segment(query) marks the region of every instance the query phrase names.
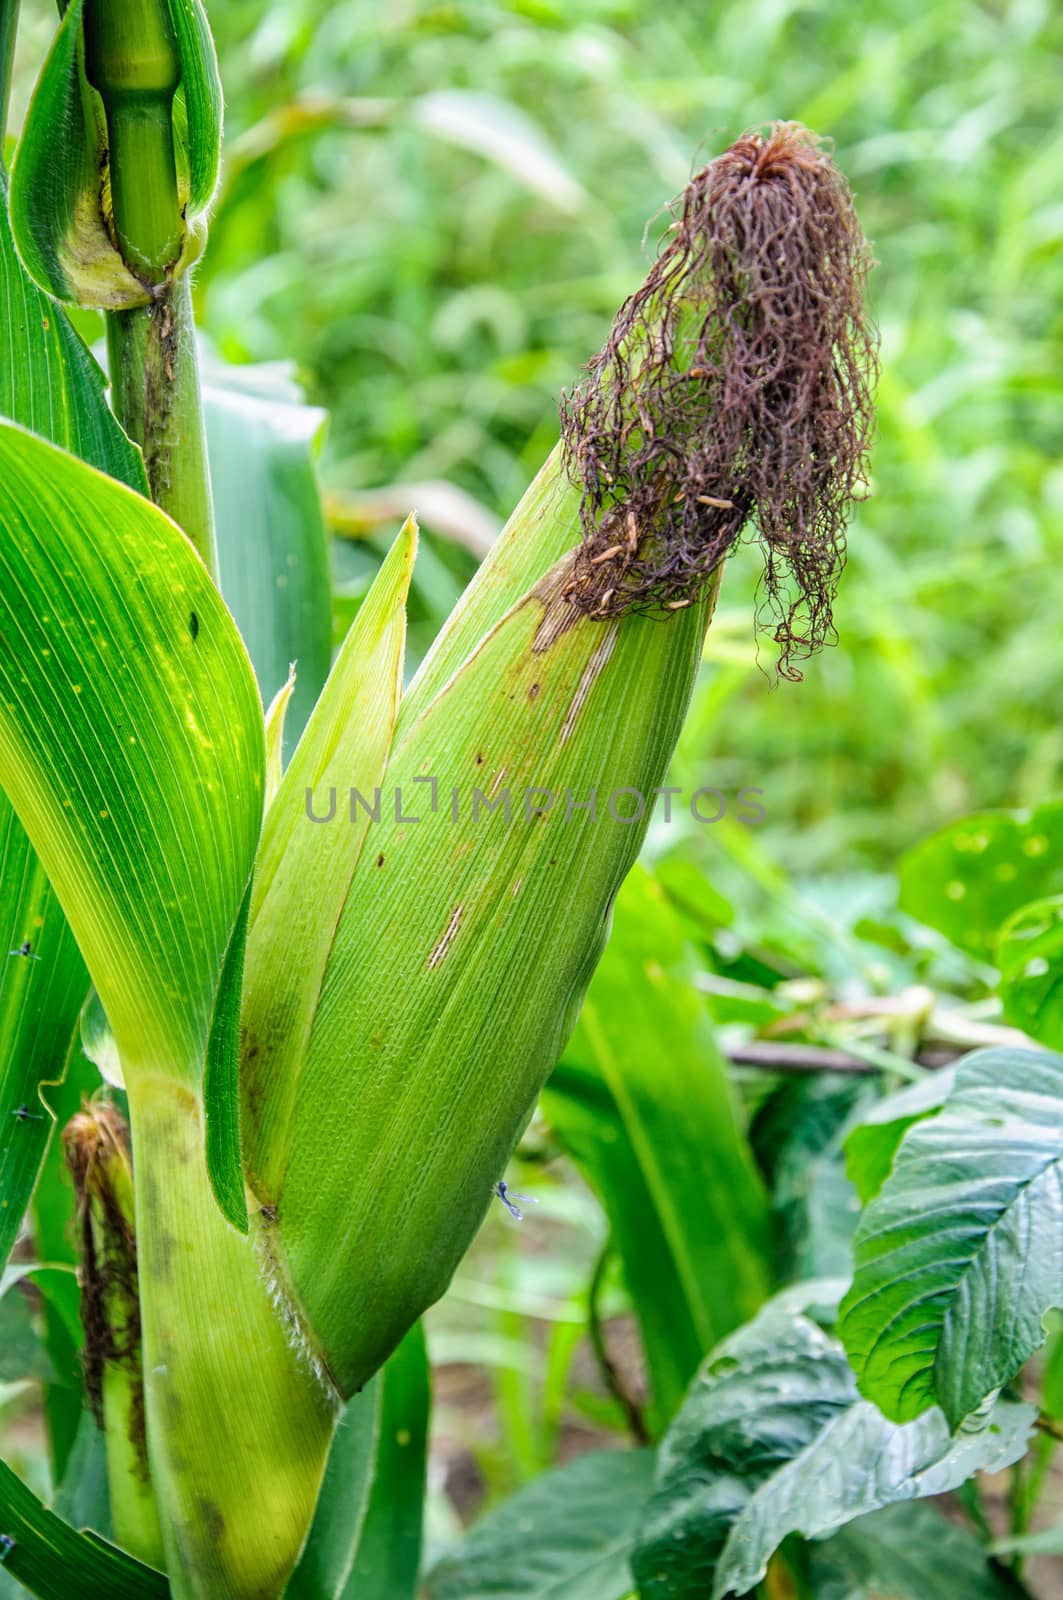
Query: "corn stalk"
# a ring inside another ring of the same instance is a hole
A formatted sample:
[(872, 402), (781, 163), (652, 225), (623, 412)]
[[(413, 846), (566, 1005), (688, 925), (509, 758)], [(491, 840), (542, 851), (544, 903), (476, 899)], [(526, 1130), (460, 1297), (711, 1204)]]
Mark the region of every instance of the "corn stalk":
[[(217, 167), (220, 98), (203, 13), (184, 0), (72, 1), (41, 77), (15, 166), (11, 211), (25, 264), (48, 292), (106, 310), (117, 411), (143, 452), (154, 505), (11, 424), (0, 424), (0, 741), (5, 787), (59, 897), (111, 1024), (130, 1101), (140, 1366), (120, 1338), (105, 1345), (103, 1402), (112, 1482), (128, 1545), (164, 1563), (175, 1600), (263, 1600), (281, 1593), (308, 1532), (339, 1400), (359, 1392), (452, 1278), (573, 1024), (608, 931), (613, 899), (637, 855), (683, 722), (728, 550), (751, 518), (762, 533), (784, 667), (827, 634), (842, 531), (866, 444), (871, 347), (859, 306), (867, 260), (845, 186), (812, 136), (790, 126), (747, 137), (695, 178), (679, 202), (666, 248), (563, 408), (563, 436), (404, 695), (404, 604), (417, 542), (412, 518), (376, 578), (285, 772), (279, 757), (286, 693), (264, 718), (243, 644), (214, 584), (214, 539), (187, 281)], [(101, 1158), (81, 1162), (88, 1247), (107, 1254), (107, 1224), (129, 1242), (129, 1171), (110, 1148), (108, 1185), (97, 1182)], [(69, 145), (58, 175), (45, 144), (57, 125)], [(135, 1319), (103, 1298), (105, 1324), (128, 1331)], [(143, 1381), (145, 1402), (142, 1426), (129, 1386)], [(173, 103), (183, 90), (180, 150)]]

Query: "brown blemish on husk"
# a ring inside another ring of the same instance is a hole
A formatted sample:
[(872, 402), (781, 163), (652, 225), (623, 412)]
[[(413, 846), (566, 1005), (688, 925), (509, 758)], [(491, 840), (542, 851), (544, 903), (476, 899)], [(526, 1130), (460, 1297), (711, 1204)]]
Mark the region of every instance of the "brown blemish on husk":
[(442, 963), (459, 929), (464, 910), (463, 906), (459, 904), (453, 909), (447, 928), (429, 956), (427, 965), (429, 970), (433, 970)]
[(562, 430), (568, 470), (583, 492), (580, 513), (583, 541), (566, 595), (571, 608), (592, 616), (617, 616), (635, 608), (663, 614), (689, 605), (703, 593), (714, 570), (751, 520), (765, 551), (762, 614), (780, 648), (780, 673), (798, 679), (797, 663), (833, 637), (832, 604), (845, 556), (845, 524), (852, 502), (863, 495), (877, 361), (875, 336), (863, 303), (871, 259), (844, 179), (815, 135), (796, 124), (779, 124), (765, 135), (750, 132), (695, 176), (675, 204), (663, 248), (641, 288), (622, 306), (603, 350), (587, 366), (584, 381), (562, 400)]
[(130, 1384), (130, 1436), (140, 1477), (149, 1482), (141, 1348), (141, 1323), (138, 1292), (137, 1248), (132, 1219), (128, 1212), (132, 1192), (129, 1180), (131, 1165), (129, 1134), (125, 1121), (113, 1104), (86, 1104), (63, 1131), (64, 1150), (75, 1188), (81, 1260), (79, 1276), (85, 1343), (82, 1357), (86, 1392), (98, 1426), (103, 1427), (103, 1376), (108, 1364), (123, 1367)]

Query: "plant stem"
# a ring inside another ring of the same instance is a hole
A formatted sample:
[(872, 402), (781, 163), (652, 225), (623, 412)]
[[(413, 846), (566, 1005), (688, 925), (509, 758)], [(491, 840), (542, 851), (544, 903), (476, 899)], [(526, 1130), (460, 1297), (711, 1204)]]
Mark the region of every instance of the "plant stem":
[(172, 1081), (138, 1072), (129, 1075), (149, 1453), (164, 1533), (173, 1600), (270, 1600), (282, 1590), (309, 1527), (334, 1423), (334, 1404), (301, 1355), (291, 1348), (265, 1282), (258, 1248), (224, 1221), (209, 1185), (205, 1163), (203, 1107), (196, 1093)]
[(179, 255), (185, 231), (178, 188), (173, 130), (173, 99), (181, 77), (181, 62), (166, 0), (89, 0), (85, 12), (86, 73), (102, 99), (107, 122), (109, 167), (114, 226), (122, 256), (137, 276), (147, 283), (160, 284)]
[(2, 155), (9, 105), (11, 80), (19, 10), (19, 0), (0, 0), (0, 165), (3, 165)]
[(114, 409), (124, 429), (142, 449), (152, 498), (184, 530), (217, 582), (218, 570), (210, 480), (188, 273), (158, 287), (151, 305), (107, 314), (107, 337)]

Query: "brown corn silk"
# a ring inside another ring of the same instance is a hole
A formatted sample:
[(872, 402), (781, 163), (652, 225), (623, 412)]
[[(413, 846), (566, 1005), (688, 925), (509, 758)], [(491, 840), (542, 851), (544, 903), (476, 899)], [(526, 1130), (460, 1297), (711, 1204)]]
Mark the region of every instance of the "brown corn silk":
[(569, 474), (581, 488), (582, 544), (569, 594), (574, 605), (591, 616), (615, 616), (632, 609), (668, 611), (692, 604), (749, 521), (764, 547), (765, 565), (760, 615), (780, 648), (779, 673), (799, 679), (796, 663), (833, 637), (832, 604), (845, 556), (845, 523), (852, 501), (863, 493), (877, 346), (863, 303), (871, 260), (846, 183), (818, 138), (797, 124), (778, 124), (765, 135), (750, 132), (695, 176), (671, 209), (673, 219), (647, 279), (620, 309), (605, 346), (562, 402), (562, 435)]

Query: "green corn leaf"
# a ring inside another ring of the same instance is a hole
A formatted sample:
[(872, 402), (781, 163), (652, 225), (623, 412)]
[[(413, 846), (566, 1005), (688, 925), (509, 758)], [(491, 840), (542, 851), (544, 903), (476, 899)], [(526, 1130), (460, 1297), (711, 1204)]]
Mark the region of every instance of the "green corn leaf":
[[(29, 1199), (52, 1129), (52, 1119), (40, 1097), (40, 1086), (61, 1078), (69, 1042), (89, 979), (53, 890), (5, 796), (0, 795), (0, 1037), (5, 1042), (0, 1072), (0, 1262), (7, 1257)], [(142, 461), (106, 406), (103, 375), (66, 318), (65, 311), (32, 284), (16, 254), (7, 209), (7, 178), (0, 168), (0, 346), (6, 354), (0, 365), (0, 414), (52, 439), (133, 488), (144, 488)], [(30, 1120), (12, 1120), (23, 1105), (33, 1114)], [(26, 958), (7, 954), (28, 944), (33, 948)]]
[(264, 703), (269, 704), (285, 683), (292, 662), (298, 671), (286, 722), (289, 750), (300, 735), (328, 674), (331, 656), (331, 606), (328, 544), (313, 463), (324, 431), (324, 413), (299, 401), (298, 393), (249, 393), (247, 369), (224, 369), (210, 362), (203, 396), (222, 590), (254, 664)]
[(261, 820), (264, 754), (261, 705), (242, 643), (203, 566), (180, 531), (144, 499), (20, 429), (2, 424), (0, 431), (0, 738), (5, 785), (65, 909), (113, 1029), (125, 1070), (169, 1074), (199, 1086), (224, 958), (248, 882)]
[[(284, 1162), (306, 1048), (335, 931), (370, 823), (366, 809), (350, 818), (346, 793), (351, 784), (369, 800), (382, 782), (399, 704), (405, 636), (405, 605), (417, 544), (416, 522), (409, 519), (358, 613), (265, 820), (253, 892), (244, 1002), (244, 1077), (247, 1161), (252, 1180), (266, 1196), (272, 1195)], [(316, 827), (307, 815), (307, 791), (318, 796), (343, 793), (335, 822)]]
[(0, 168), (0, 345), (5, 357), (0, 363), (0, 414), (31, 429), (140, 492), (148, 492), (141, 454), (125, 434), (106, 403), (104, 375), (59, 305), (32, 282), (17, 254), (8, 211), (8, 180)]
[(901, 1142), (889, 1177), (866, 1211), (855, 1238), (855, 1280), (843, 1304), (840, 1330), (863, 1393), (901, 1422), (939, 1405), (954, 1425), (1009, 1379), (1044, 1341), (1043, 1317), (1050, 1308), (1063, 1306), (1063, 1057), (1033, 1051), (995, 1049), (973, 1052), (958, 1065), (953, 1088), (941, 1112), (911, 1126)]
[(421, 1563), (430, 1417), (430, 1372), (423, 1330), (419, 1323), (410, 1330), (382, 1370), (380, 1425), (372, 1487), (350, 1574), (339, 1600), (361, 1600), (368, 1594), (388, 1595), (389, 1600), (416, 1600)]
[(816, 1285), (802, 1285), (799, 1296), (790, 1291), (767, 1305), (754, 1321), (723, 1342), (706, 1362), (660, 1450), (656, 1489), (648, 1510), (634, 1564), (642, 1600), (719, 1600), (751, 1591), (763, 1577), (773, 1552), (792, 1533), (816, 1539), (887, 1505), (948, 1492), (979, 1470), (999, 1470), (1022, 1456), (1036, 1414), (1030, 1406), (1003, 1401), (953, 1434), (939, 1409), (901, 1427), (859, 1397), (842, 1345), (799, 1307), (814, 1298)]
[(1027, 812), (988, 812), (969, 816), (931, 836), (905, 855), (901, 864), (901, 906), (911, 915), (942, 932), (955, 944), (979, 957), (993, 959), (999, 934), (1008, 918), (1033, 901), (1063, 892), (1063, 801), (1053, 800)]
[(637, 868), (619, 893), (610, 941), (586, 998), (577, 1029), (543, 1097), (545, 1115), (602, 1198), (638, 1314), (661, 1424), (674, 1413), (700, 1360), (719, 1339), (753, 1314), (768, 1292), (770, 1249), (767, 1202), (738, 1122), (729, 1083), (704, 1006), (696, 991), (683, 933), (658, 884)]
[(355, 1600), (368, 1593), (386, 1594), (389, 1600), (413, 1600), (419, 1573), (429, 1407), (429, 1375), (423, 1330), (417, 1325), (365, 1389), (348, 1403), (334, 1437), (311, 1530), (299, 1562), (285, 1590), (285, 1600)]
[(541, 1600), (625, 1600), (634, 1586), (630, 1563), (640, 1516), (653, 1484), (654, 1452), (593, 1451), (565, 1466), (543, 1474), (478, 1521), (455, 1550), (435, 1567), (427, 1579), (427, 1600)]
[(0, 1532), (15, 1541), (4, 1562), (4, 1569), (41, 1600), (68, 1600), (75, 1594), (82, 1600), (166, 1600), (171, 1591), (165, 1578), (94, 1534), (78, 1532), (42, 1504), (5, 1463), (0, 1462)]
[[(84, 0), (70, 0), (41, 71), (26, 117), (13, 168), (11, 205), (14, 232), (23, 261), (36, 283), (58, 299), (111, 310), (147, 304), (149, 293), (127, 265), (113, 241), (105, 213), (107, 132), (102, 103), (84, 74), (82, 35)], [(202, 217), (216, 188), (221, 136), (222, 97), (212, 39), (200, 0), (168, 0), (181, 64), (181, 83), (174, 112), (180, 195), (187, 229), (180, 265), (185, 266), (203, 249)]]
[[(292, 1123), (286, 1172), (267, 1197), (279, 1206), (279, 1257), (342, 1391), (359, 1387), (425, 1307), (442, 1293), (480, 1220), (543, 1082), (560, 1052), (603, 944), (611, 900), (637, 855), (646, 824), (622, 796), (615, 821), (606, 803), (619, 787), (636, 790), (649, 801), (663, 777), (688, 701), (705, 625), (704, 605), (659, 621), (635, 615), (613, 625), (577, 619), (559, 596), (568, 568), (562, 563), (496, 626), (394, 747), (387, 771), (387, 803), (362, 852), (333, 942)], [(566, 817), (565, 791), (583, 801), (592, 787), (602, 794), (603, 817), (594, 823), (585, 810)], [(533, 810), (536, 791), (553, 791), (559, 803), (543, 816)], [(497, 808), (473, 818), (474, 789)]]

